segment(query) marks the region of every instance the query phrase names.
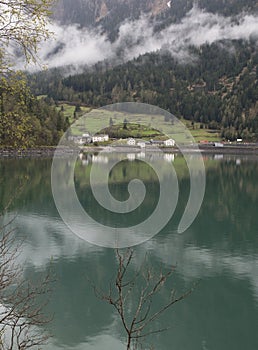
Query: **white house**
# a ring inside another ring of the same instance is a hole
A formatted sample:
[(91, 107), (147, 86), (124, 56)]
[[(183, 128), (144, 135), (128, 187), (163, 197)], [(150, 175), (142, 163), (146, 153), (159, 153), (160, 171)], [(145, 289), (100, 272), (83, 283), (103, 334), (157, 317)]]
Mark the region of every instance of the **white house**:
[(136, 142), (134, 138), (129, 138), (127, 141), (127, 145), (134, 146), (135, 146)]
[(98, 134), (100, 135), (96, 135), (92, 136), (92, 140), (93, 144), (95, 142), (104, 142), (109, 140), (109, 135), (105, 134)]
[(91, 138), (89, 134), (84, 134), (81, 136), (69, 136), (68, 140), (71, 141), (72, 141), (76, 144), (81, 145), (85, 145), (83, 144), (89, 143), (91, 142)]
[(80, 137), (78, 138), (74, 141), (74, 142), (80, 145), (84, 145), (85, 141), (86, 142), (84, 138)]
[(224, 147), (224, 144), (220, 142), (215, 142), (214, 145), (216, 147)]
[(168, 139), (164, 141), (164, 145), (167, 147), (171, 147), (175, 146), (175, 140), (171, 139)]
[(138, 146), (141, 148), (145, 148), (146, 147), (146, 143), (144, 141), (140, 141), (137, 143), (137, 147)]
[(82, 137), (85, 141), (85, 143), (91, 143), (92, 139), (92, 138), (89, 133), (84, 133), (82, 136)]

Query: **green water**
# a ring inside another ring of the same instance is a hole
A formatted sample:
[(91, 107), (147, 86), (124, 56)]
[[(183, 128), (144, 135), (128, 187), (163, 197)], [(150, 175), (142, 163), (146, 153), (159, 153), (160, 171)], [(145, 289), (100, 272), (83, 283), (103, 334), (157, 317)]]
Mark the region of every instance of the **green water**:
[[(253, 350), (258, 348), (258, 188), (257, 180), (258, 162), (255, 158), (225, 157), (209, 157), (205, 159), (207, 183), (205, 197), (198, 216), (190, 228), (184, 234), (178, 234), (175, 229), (180, 219), (189, 194), (189, 176), (182, 159), (176, 158), (174, 163), (178, 174), (180, 191), (180, 198), (174, 217), (159, 234), (152, 239), (136, 247), (130, 271), (137, 271), (148, 251), (148, 263), (165, 271), (172, 265), (177, 265), (175, 274), (154, 301), (154, 307), (158, 307), (166, 301), (171, 288), (177, 289), (179, 293), (190, 288), (196, 281), (200, 281), (194, 291), (189, 297), (172, 307), (152, 325), (153, 329), (170, 326), (169, 331), (145, 339), (144, 350), (150, 345), (159, 350), (240, 350), (244, 349)], [(45, 349), (74, 349), (79, 350), (124, 349), (125, 335), (115, 312), (111, 306), (95, 297), (87, 279), (107, 290), (110, 281), (116, 270), (117, 263), (112, 249), (98, 247), (82, 241), (65, 226), (59, 216), (52, 197), (50, 179), (51, 159), (19, 160), (0, 160), (0, 199), (2, 208), (6, 205), (11, 197), (15, 197), (9, 211), (9, 215), (18, 214), (15, 221), (17, 240), (26, 238), (20, 258), (24, 263), (26, 277), (34, 279), (51, 265), (56, 274), (57, 278), (47, 311), (54, 315), (50, 326), (53, 335)], [(112, 226), (124, 226), (128, 223), (138, 222), (152, 213), (157, 201), (159, 186), (156, 176), (144, 164), (134, 161), (125, 161), (116, 167), (110, 177), (110, 190), (117, 199), (124, 200), (127, 195), (127, 182), (137, 174), (142, 176), (147, 185), (147, 194), (142, 207), (135, 211), (135, 217), (110, 213), (100, 208), (92, 196), (87, 177), (90, 169), (90, 162), (77, 163), (75, 178), (77, 192), (82, 204), (94, 218)], [(129, 313), (137, 301), (133, 297), (127, 309)]]

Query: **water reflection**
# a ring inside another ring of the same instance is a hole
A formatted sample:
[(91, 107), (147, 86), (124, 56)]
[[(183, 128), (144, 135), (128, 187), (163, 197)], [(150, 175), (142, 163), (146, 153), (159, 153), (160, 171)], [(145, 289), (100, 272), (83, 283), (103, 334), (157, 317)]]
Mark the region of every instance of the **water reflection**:
[[(107, 164), (120, 157), (122, 159), (121, 155), (123, 155), (123, 153), (107, 153), (107, 155), (100, 154), (95, 154), (85, 153), (81, 152), (78, 157), (80, 160), (82, 165), (87, 166), (91, 164), (92, 163), (96, 163)], [(132, 153), (126, 153), (126, 158), (129, 160), (133, 161), (136, 159), (160, 159), (164, 160), (168, 162), (174, 162), (175, 158), (179, 155), (178, 154), (161, 152), (152, 153), (146, 152), (140, 151), (142, 152)]]
[[(186, 350), (209, 349), (231, 350), (247, 348), (254, 349), (258, 346), (257, 326), (258, 308), (258, 220), (257, 216), (258, 194), (257, 180), (258, 162), (241, 157), (241, 166), (237, 166), (235, 158), (224, 157), (218, 161), (211, 157), (206, 160), (207, 174), (207, 187), (204, 201), (199, 216), (189, 230), (181, 235), (175, 233), (173, 220), (153, 239), (137, 247), (131, 268), (136, 271), (143, 261), (146, 250), (150, 255), (150, 261), (154, 266), (166, 268), (177, 263), (177, 271), (174, 278), (155, 302), (160, 303), (165, 300), (171, 286), (179, 290), (189, 287), (193, 281), (201, 279), (201, 283), (191, 296), (165, 315), (160, 321), (161, 325), (172, 325), (172, 330), (166, 334), (149, 340), (159, 349), (164, 350), (171, 348)], [(30, 181), (14, 204), (10, 215), (19, 214), (15, 223), (18, 239), (26, 238), (23, 251), (19, 258), (21, 264), (26, 266), (26, 276), (37, 276), (52, 263), (58, 279), (49, 307), (56, 315), (51, 326), (54, 336), (47, 348), (51, 349), (122, 349), (123, 334), (119, 321), (111, 307), (97, 299), (87, 281), (88, 276), (98, 285), (106, 287), (116, 268), (116, 261), (112, 250), (91, 245), (74, 236), (58, 217), (51, 195), (50, 182), (50, 161), (20, 160), (22, 161), (1, 162), (1, 177), (5, 184), (1, 189), (1, 201), (7, 200), (9, 191), (29, 175)], [(174, 161), (180, 181), (182, 201), (178, 206), (175, 221), (180, 217), (188, 194), (188, 173), (180, 158), (175, 157)], [(123, 196), (126, 182), (131, 171), (126, 164), (122, 164), (126, 173), (119, 169), (114, 170), (113, 175), (116, 179), (116, 196)], [(76, 172), (78, 188), (85, 191), (82, 197), (86, 204), (89, 193), (79, 165)], [(156, 195), (155, 184), (150, 181), (152, 195)], [(93, 213), (98, 210), (93, 202), (89, 201)]]
[[(237, 279), (248, 279), (253, 289), (253, 293), (256, 297), (258, 302), (258, 255), (246, 248), (244, 252), (237, 251), (230, 253), (224, 242), (217, 242), (217, 247), (210, 246), (210, 248), (198, 246), (191, 243), (192, 238), (198, 234), (194, 229), (190, 229), (184, 235), (176, 234), (168, 234), (164, 231), (154, 239), (147, 242), (136, 249), (137, 253), (134, 260), (135, 270), (142, 264), (146, 251), (152, 252), (153, 258), (167, 266), (173, 266), (178, 265), (177, 270), (186, 280), (193, 280), (225, 273)], [(57, 261), (65, 259), (69, 261), (78, 259), (81, 256), (88, 256), (104, 254), (106, 249), (93, 245), (87, 243), (77, 238), (60, 220), (44, 216), (28, 215), (24, 216), (20, 215), (18, 224), (19, 232), (26, 232), (26, 244), (19, 258), (32, 265), (37, 269), (43, 267), (48, 264), (51, 259)]]

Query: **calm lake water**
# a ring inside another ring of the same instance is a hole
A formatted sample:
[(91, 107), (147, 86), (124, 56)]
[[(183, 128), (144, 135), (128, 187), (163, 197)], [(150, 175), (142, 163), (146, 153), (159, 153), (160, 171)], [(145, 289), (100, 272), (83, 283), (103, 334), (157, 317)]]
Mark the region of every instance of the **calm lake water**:
[[(157, 236), (135, 248), (135, 254), (130, 268), (132, 272), (138, 270), (148, 251), (148, 263), (155, 268), (166, 271), (172, 266), (177, 265), (175, 273), (154, 301), (154, 308), (166, 302), (171, 288), (176, 289), (179, 293), (191, 287), (195, 282), (199, 281), (193, 293), (188, 297), (168, 310), (152, 327), (154, 328), (171, 327), (167, 332), (146, 338), (144, 349), (151, 344), (155, 349), (164, 350), (172, 349), (179, 350), (254, 350), (258, 348), (258, 160), (250, 157), (228, 156), (205, 157), (207, 187), (204, 200), (198, 216), (190, 228), (182, 234), (176, 233), (176, 228), (185, 206), (189, 193), (189, 174), (181, 157), (167, 157), (164, 161), (174, 163), (179, 178), (180, 198), (174, 217)], [(20, 258), (24, 263), (26, 277), (35, 279), (51, 266), (57, 277), (52, 296), (46, 311), (54, 315), (50, 326), (53, 336), (45, 349), (69, 349), (83, 350), (124, 349), (124, 333), (116, 313), (112, 307), (96, 297), (87, 279), (93, 280), (94, 284), (108, 290), (109, 282), (114, 275), (117, 264), (113, 250), (92, 245), (80, 239), (67, 228), (60, 218), (52, 198), (50, 174), (51, 168), (51, 159), (0, 160), (0, 203), (2, 207), (8, 202), (11, 196), (16, 195), (8, 215), (18, 215), (15, 221), (17, 240), (26, 238)], [(96, 219), (119, 228), (127, 224), (137, 222), (153, 211), (159, 194), (159, 185), (155, 176), (144, 164), (131, 158), (116, 166), (110, 177), (110, 189), (116, 198), (121, 200), (125, 198), (127, 191), (127, 183), (132, 177), (141, 175), (146, 183), (147, 193), (141, 209), (135, 211), (134, 216), (113, 214), (100, 208), (93, 198), (88, 183), (88, 175), (93, 156), (80, 160), (76, 166), (75, 179), (77, 194), (84, 208)], [(128, 313), (132, 309), (137, 301), (132, 298), (128, 304)]]

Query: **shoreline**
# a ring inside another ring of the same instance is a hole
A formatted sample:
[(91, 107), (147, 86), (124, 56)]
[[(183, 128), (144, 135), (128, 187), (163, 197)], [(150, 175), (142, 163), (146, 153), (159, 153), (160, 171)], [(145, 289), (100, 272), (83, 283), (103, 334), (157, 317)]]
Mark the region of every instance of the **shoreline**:
[(254, 154), (258, 155), (258, 146), (256, 145), (227, 145), (223, 147), (218, 147), (205, 145), (199, 145), (199, 150), (200, 148), (201, 153), (212, 154), (223, 154), (242, 155), (249, 155), (247, 154), (254, 155)]
[(49, 157), (53, 157), (56, 148), (54, 147), (42, 147), (27, 149), (17, 149), (11, 148), (5, 147), (7, 148), (0, 148), (0, 158), (2, 159), (15, 158), (38, 158)]
[[(223, 147), (218, 147), (207, 145), (198, 145), (198, 148), (184, 147), (186, 148), (182, 149), (185, 153), (195, 154), (198, 149), (203, 154), (218, 154), (225, 155), (223, 154), (240, 155), (258, 155), (258, 145), (227, 145)], [(93, 147), (87, 146), (80, 149), (85, 153), (98, 153), (102, 151), (109, 153), (126, 153), (155, 152), (162, 151), (165, 153), (170, 153), (177, 154), (182, 152), (178, 148), (170, 147), (165, 148), (149, 147), (143, 148), (132, 146), (91, 146)], [(24, 149), (0, 148), (0, 159), (17, 158), (46, 158), (53, 157), (57, 147), (51, 146), (49, 147), (43, 147)], [(58, 155), (63, 156), (73, 153), (74, 151), (71, 147), (64, 148), (58, 148)], [(78, 148), (75, 149), (77, 152)]]

